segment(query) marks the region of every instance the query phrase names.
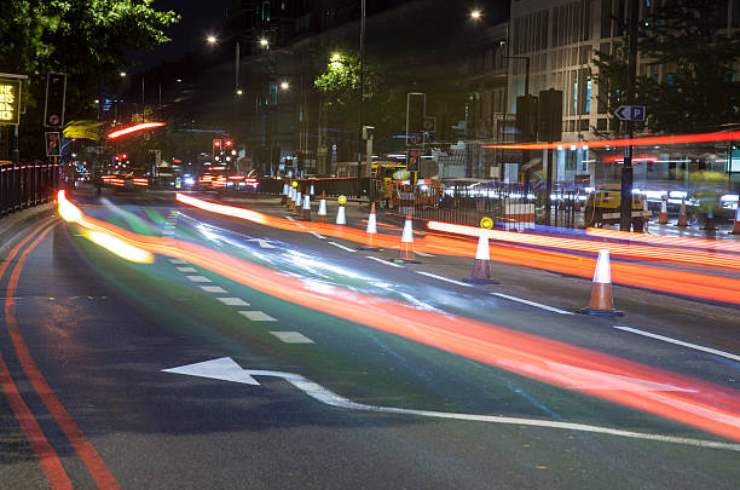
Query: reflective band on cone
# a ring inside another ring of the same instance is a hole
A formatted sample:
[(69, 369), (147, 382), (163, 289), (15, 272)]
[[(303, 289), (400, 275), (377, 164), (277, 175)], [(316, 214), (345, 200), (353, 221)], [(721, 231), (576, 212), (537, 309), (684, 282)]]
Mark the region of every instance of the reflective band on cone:
[(491, 279), (491, 260), (488, 234), (485, 230), (481, 230), (476, 251), (475, 259), (470, 277), (462, 280), (465, 282), (475, 284), (498, 284), (498, 282)]
[(309, 194), (304, 196), (302, 211), (303, 211), (302, 216), (303, 219), (307, 221), (311, 221), (311, 207), (310, 198)]
[(401, 240), (399, 258), (393, 260), (395, 261), (407, 263), (420, 263), (415, 257), (413, 247), (413, 224), (411, 216), (407, 214), (404, 224)]
[(580, 313), (599, 316), (623, 316), (623, 312), (616, 310), (614, 306), (612, 288), (610, 260), (608, 250), (602, 248), (599, 252), (593, 279), (591, 295), (589, 307), (578, 311)]
[(346, 219), (345, 210), (344, 206), (340, 205), (337, 210), (336, 221), (335, 223), (338, 225), (346, 225)]
[(687, 227), (688, 225), (688, 218), (687, 216), (685, 202), (682, 201), (677, 225), (675, 226), (683, 227)]
[(666, 201), (662, 201), (661, 204), (661, 210), (659, 216), (659, 224), (664, 225), (668, 224), (668, 220), (667, 205)]
[(730, 233), (734, 235), (740, 235), (740, 202), (738, 202), (738, 206), (735, 213), (735, 218), (733, 227), (731, 232)]

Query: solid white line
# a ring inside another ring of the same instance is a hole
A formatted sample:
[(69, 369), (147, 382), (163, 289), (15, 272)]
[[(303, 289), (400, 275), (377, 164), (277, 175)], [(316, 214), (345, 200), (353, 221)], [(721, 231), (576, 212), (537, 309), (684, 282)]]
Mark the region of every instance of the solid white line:
[(472, 285), (459, 281), (427, 272), (421, 271), (414, 271), (421, 275), (450, 283), (461, 286), (466, 287), (472, 287)]
[(227, 293), (227, 291), (221, 287), (219, 286), (200, 286), (201, 289), (206, 292), (213, 293)]
[(415, 254), (425, 257), (435, 257), (435, 255), (427, 253), (426, 253), (419, 251), (414, 251)]
[(492, 295), (499, 297), (531, 306), (552, 312), (565, 315), (573, 315), (574, 313), (539, 303), (509, 295), (501, 293), (489, 293)]
[(299, 332), (291, 331), (270, 331), (269, 333), (273, 335), (285, 343), (298, 344), (312, 344), (315, 342)]
[(190, 281), (198, 283), (205, 283), (212, 282), (211, 280), (204, 276), (198, 275), (194, 275), (196, 276), (186, 276)]
[(326, 238), (318, 233), (314, 231), (312, 231), (308, 232), (318, 239), (323, 240), (327, 239)]
[(240, 298), (234, 297), (219, 297), (217, 299), (227, 306), (249, 306), (249, 303), (248, 303)]
[(350, 248), (338, 243), (333, 241), (331, 241), (327, 242), (331, 245), (346, 251), (349, 252), (354, 253), (358, 252), (354, 249)]
[(197, 271), (195, 268), (191, 267), (178, 267), (176, 268), (179, 272), (188, 273), (196, 273)]
[(278, 320), (268, 315), (261, 311), (239, 311), (239, 313), (248, 319), (252, 321), (259, 322), (274, 322)]
[(723, 357), (740, 362), (740, 355), (738, 355), (699, 345), (683, 341), (660, 335), (629, 327), (625, 326), (614, 326), (614, 328), (662, 341), (708, 353)]
[(170, 257), (169, 262), (176, 265), (184, 265), (189, 263), (185, 261), (180, 259), (175, 258), (171, 258)]
[(367, 258), (383, 264), (386, 265), (398, 268), (404, 268), (404, 266), (376, 257), (372, 256), (366, 256)]

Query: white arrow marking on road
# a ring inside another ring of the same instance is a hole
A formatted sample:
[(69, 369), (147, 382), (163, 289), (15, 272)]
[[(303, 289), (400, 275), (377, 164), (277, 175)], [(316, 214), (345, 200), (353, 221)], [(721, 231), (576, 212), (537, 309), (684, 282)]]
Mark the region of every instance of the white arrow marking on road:
[(272, 249), (276, 248), (275, 246), (271, 244), (268, 240), (257, 238), (246, 240), (249, 242), (257, 242), (260, 247), (264, 249)]
[(230, 381), (244, 384), (259, 385), (254, 376), (274, 377), (283, 379), (310, 397), (324, 404), (343, 409), (447, 419), (525, 426), (529, 426), (594, 433), (637, 439), (699, 447), (730, 450), (740, 452), (740, 444), (627, 431), (613, 428), (574, 423), (512, 417), (418, 410), (364, 404), (351, 401), (314, 382), (298, 374), (267, 370), (247, 370), (242, 368), (231, 358), (226, 357), (164, 370), (165, 372)]

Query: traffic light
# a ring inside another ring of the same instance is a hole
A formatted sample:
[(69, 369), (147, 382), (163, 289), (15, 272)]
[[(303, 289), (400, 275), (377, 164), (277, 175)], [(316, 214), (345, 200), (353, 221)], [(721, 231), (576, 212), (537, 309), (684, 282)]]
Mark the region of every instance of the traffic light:
[(66, 85), (67, 81), (66, 74), (60, 73), (50, 73), (47, 74), (46, 87), (46, 93), (44, 113), (44, 126), (51, 128), (61, 128), (64, 124), (64, 117), (66, 90)]
[(515, 123), (519, 133), (518, 141), (527, 142), (536, 141), (537, 137), (538, 123), (538, 100), (537, 96), (528, 95), (517, 97), (516, 102), (517, 106)]
[(560, 141), (562, 137), (563, 99), (563, 92), (559, 90), (549, 89), (550, 90), (541, 91), (539, 95), (539, 141), (551, 142)]
[(218, 138), (214, 138), (212, 142), (212, 160), (217, 162), (220, 158), (222, 146), (222, 139)]
[(232, 148), (234, 143), (232, 139), (225, 139), (224, 142), (224, 146), (226, 149), (230, 149)]

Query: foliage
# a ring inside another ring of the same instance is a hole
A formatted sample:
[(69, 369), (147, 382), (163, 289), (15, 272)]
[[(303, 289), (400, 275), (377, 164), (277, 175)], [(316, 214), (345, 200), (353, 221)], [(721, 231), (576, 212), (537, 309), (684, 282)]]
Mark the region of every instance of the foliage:
[[(360, 86), (360, 65), (358, 57), (353, 54), (346, 54), (334, 53), (331, 57), (325, 72), (319, 75), (314, 82), (315, 87), (323, 94), (328, 105), (349, 107), (358, 101)], [(376, 92), (379, 78), (376, 68), (365, 63), (364, 72), (364, 99), (372, 99)]]
[[(647, 106), (649, 128), (654, 132), (679, 133), (717, 130), (724, 124), (740, 121), (740, 84), (733, 72), (733, 64), (740, 59), (740, 32), (720, 30), (726, 21), (726, 13), (717, 7), (721, 4), (713, 0), (675, 0), (657, 8), (655, 12), (645, 17), (640, 24), (638, 44), (642, 60), (648, 60), (649, 69), (647, 73), (638, 76), (636, 86), (636, 102)], [(598, 70), (596, 78), (610, 113), (619, 105), (625, 102), (623, 96), (627, 78), (627, 59), (625, 47), (618, 44), (612, 53), (597, 52), (594, 62)], [(663, 77), (651, 75), (653, 67), (663, 66)]]

